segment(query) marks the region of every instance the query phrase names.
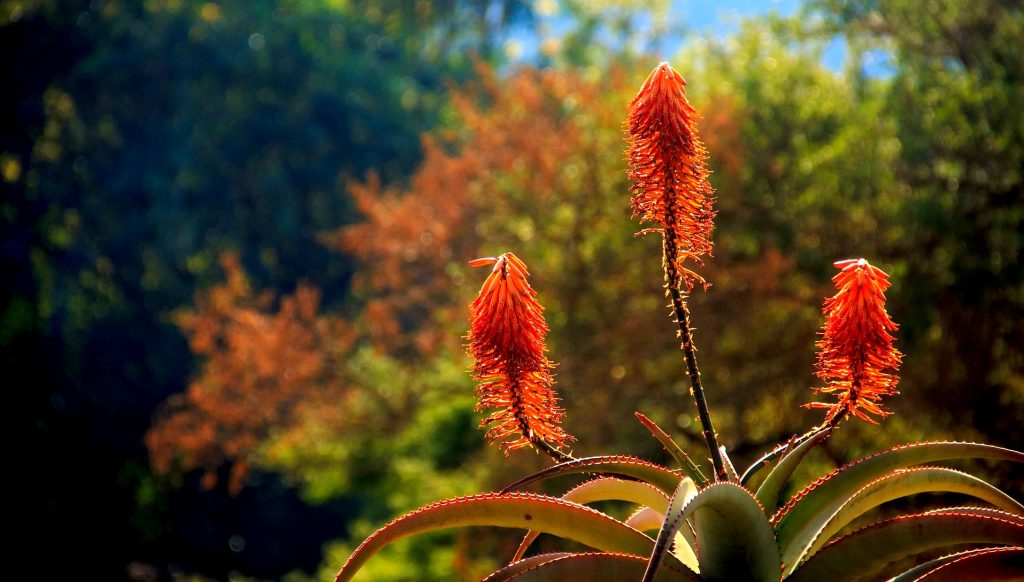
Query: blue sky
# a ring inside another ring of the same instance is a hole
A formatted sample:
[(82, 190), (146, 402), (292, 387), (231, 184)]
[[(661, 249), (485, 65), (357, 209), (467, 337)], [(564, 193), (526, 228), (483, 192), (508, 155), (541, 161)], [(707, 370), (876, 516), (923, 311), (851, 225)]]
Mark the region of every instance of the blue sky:
[(681, 19), (690, 27), (698, 31), (710, 31), (720, 35), (736, 31), (740, 18), (777, 12), (782, 15), (790, 15), (796, 12), (801, 3), (797, 0), (736, 0), (728, 2), (712, 2), (705, 0), (674, 0), (670, 9), (670, 19)]
[[(737, 0), (718, 2), (706, 0), (672, 0), (669, 11), (669, 22), (673, 25), (680, 25), (688, 33), (684, 36), (667, 37), (656, 52), (664, 58), (670, 59), (678, 52), (684, 42), (694, 34), (709, 34), (720, 37), (735, 33), (743, 19), (754, 18), (774, 12), (786, 17), (797, 13), (802, 4), (801, 0)], [(822, 63), (836, 72), (842, 69), (846, 55), (845, 43), (837, 39), (822, 54)], [(892, 72), (883, 53), (865, 55), (865, 68), (867, 73), (874, 76), (884, 76)], [(513, 34), (510, 40), (516, 42), (519, 58), (529, 60), (537, 54), (539, 39)], [(545, 23), (555, 35), (569, 26), (569, 21), (557, 14), (545, 18)], [(557, 6), (557, 0), (537, 0), (536, 5)]]
[[(699, 34), (709, 32), (717, 36), (725, 36), (736, 32), (739, 28), (739, 24), (743, 19), (776, 13), (783, 16), (791, 16), (799, 10), (802, 4), (801, 0), (734, 0), (726, 2), (713, 2), (705, 0), (674, 0), (671, 4), (669, 18), (674, 21), (682, 21), (690, 29)], [(822, 62), (832, 70), (838, 70), (842, 68), (845, 57), (845, 45), (838, 41), (832, 43), (822, 56)]]

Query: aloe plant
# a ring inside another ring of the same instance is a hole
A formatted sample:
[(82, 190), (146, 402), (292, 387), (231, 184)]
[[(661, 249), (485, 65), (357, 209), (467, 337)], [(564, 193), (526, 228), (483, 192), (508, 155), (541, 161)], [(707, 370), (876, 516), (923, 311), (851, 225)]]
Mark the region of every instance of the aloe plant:
[[(528, 532), (507, 564), (486, 578), (487, 582), (579, 580), (705, 581), (723, 580), (792, 581), (875, 579), (894, 576), (893, 580), (1024, 580), (1024, 505), (978, 477), (934, 464), (964, 459), (1024, 462), (1024, 453), (986, 444), (955, 442), (912, 443), (871, 454), (836, 469), (786, 498), (792, 476), (809, 451), (825, 440), (849, 417), (875, 423), (889, 414), (882, 400), (895, 394), (902, 354), (894, 347), (895, 324), (884, 309), (888, 275), (863, 259), (837, 261), (836, 295), (825, 300), (825, 322), (817, 361), (818, 394), (835, 399), (806, 405), (827, 410), (823, 424), (774, 448), (739, 474), (718, 440), (700, 379), (686, 297), (703, 278), (693, 270), (710, 251), (714, 199), (704, 165), (706, 154), (695, 129), (696, 113), (686, 100), (683, 78), (665, 62), (653, 71), (632, 103), (627, 126), (634, 215), (651, 226), (640, 232), (662, 235), (666, 294), (679, 331), (684, 362), (713, 470), (706, 476), (665, 431), (639, 412), (637, 417), (679, 465), (672, 468), (634, 457), (618, 455), (574, 458), (566, 448), (574, 439), (561, 426), (564, 413), (558, 406), (545, 345), (547, 328), (524, 262), (511, 253), (472, 261), (470, 265), (493, 267), (471, 309), (470, 346), (480, 410), (491, 411), (483, 422), (490, 441), (501, 445), (506, 453), (530, 447), (550, 455), (556, 464), (495, 492), (439, 501), (397, 518), (366, 539), (340, 569), (336, 581), (350, 580), (381, 548), (398, 539), (430, 531), (463, 526), (497, 526)], [(890, 518), (852, 529), (883, 503), (924, 492), (951, 492), (974, 498), (979, 505), (948, 507)], [(526, 485), (573, 473), (584, 481), (558, 497), (520, 491)], [(549, 534), (582, 544), (592, 550), (526, 555), (539, 534)], [(627, 502), (634, 510), (619, 520), (588, 505), (609, 500)]]

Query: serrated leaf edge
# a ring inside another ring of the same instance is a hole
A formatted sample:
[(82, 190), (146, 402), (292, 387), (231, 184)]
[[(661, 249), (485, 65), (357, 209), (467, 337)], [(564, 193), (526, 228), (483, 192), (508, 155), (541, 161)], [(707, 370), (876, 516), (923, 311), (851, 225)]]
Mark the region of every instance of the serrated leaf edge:
[[(941, 564), (925, 573), (916, 580), (927, 582), (930, 576), (941, 573), (941, 569), (952, 568), (959, 564), (995, 554), (1010, 552), (1015, 552), (1024, 554), (1024, 547), (1020, 546), (1004, 546), (1002, 547), (985, 548), (977, 551), (970, 552)], [(1024, 577), (1024, 572), (1021, 572), (1021, 577)]]
[(620, 526), (625, 527), (648, 540), (653, 544), (654, 540), (645, 534), (627, 526), (621, 522), (606, 514), (595, 509), (582, 505), (565, 501), (559, 498), (539, 494), (523, 492), (497, 493), (489, 492), (442, 500), (423, 506), (392, 520), (369, 536), (355, 549), (342, 566), (334, 580), (339, 580), (355, 557), (360, 555), (365, 548), (374, 544), (387, 531), (403, 522), (441, 507), (480, 501), (524, 500), (556, 506), (569, 507), (590, 513), (599, 518), (608, 520)]
[[(797, 566), (811, 557), (818, 551), (822, 550), (825, 546), (815, 548), (823, 534), (829, 527), (833, 520), (840, 512), (865, 491), (870, 489), (885, 481), (897, 478), (903, 475), (920, 472), (937, 470), (936, 469), (974, 479), (986, 485), (986, 482), (963, 471), (939, 466), (918, 466), (909, 468), (895, 470), (866, 484), (852, 494), (834, 510), (826, 522), (822, 524), (813, 538), (809, 541), (803, 554), (797, 558)], [(997, 510), (1020, 519), (1024, 517), (1001, 510)], [(931, 512), (923, 512), (927, 515)]]
[(861, 536), (872, 530), (881, 529), (888, 527), (897, 522), (926, 518), (931, 519), (954, 518), (970, 518), (981, 520), (999, 522), (1020, 528), (1024, 535), (1024, 524), (1016, 520), (990, 516), (984, 516), (956, 511), (944, 512), (934, 512), (934, 511), (903, 515), (873, 523), (857, 529), (830, 541), (813, 556), (799, 565), (796, 569), (785, 577), (796, 576), (801, 574), (802, 569), (806, 567), (837, 544), (844, 543), (856, 537)]
[[(584, 505), (596, 501), (609, 500), (613, 498), (605, 498), (581, 501), (568, 498), (574, 494), (609, 480), (624, 483), (631, 483), (648, 488), (654, 493), (665, 500), (665, 506), (670, 502), (662, 490), (644, 481), (627, 481), (613, 477), (596, 477), (582, 482), (564, 493), (560, 498), (567, 501)], [(512, 562), (521, 560), (526, 551), (540, 533), (534, 530), (529, 530), (524, 536), (512, 558)], [(618, 497), (614, 499), (636, 503), (643, 506), (643, 502)], [(664, 507), (659, 507), (663, 512)]]
[(1024, 453), (1015, 450), (984, 443), (965, 441), (927, 441), (916, 443), (910, 443), (889, 448), (858, 458), (835, 469), (826, 475), (813, 481), (796, 494), (791, 497), (789, 501), (772, 516), (770, 521), (774, 527), (802, 500), (813, 491), (839, 474), (851, 468), (876, 458), (894, 452), (914, 448), (938, 445), (970, 445), (1001, 450), (1021, 457), (1024, 462)]
[[(553, 560), (547, 561), (508, 579), (509, 582), (514, 581), (519, 575), (534, 571), (544, 566), (556, 561), (565, 561), (589, 557), (608, 556), (627, 559), (642, 562), (646, 560), (645, 558), (631, 554), (615, 552), (585, 552), (581, 553), (575, 553)], [(683, 576), (687, 576), (691, 578), (695, 578), (695, 574), (687, 569), (679, 569), (676, 565), (670, 564), (664, 564), (663, 567)]]
[[(587, 467), (603, 464), (613, 464), (642, 467), (648, 469), (652, 469), (668, 477), (674, 478), (677, 485), (682, 476), (677, 472), (656, 463), (636, 457), (624, 455), (612, 455), (608, 456), (598, 456), (581, 458), (557, 464), (523, 478), (503, 488), (500, 493), (508, 493), (518, 488), (553, 476), (578, 472), (586, 472)], [(619, 475), (611, 471), (604, 470), (595, 472), (613, 475)], [(650, 483), (666, 493), (670, 493), (656, 484)], [(672, 490), (676, 489), (674, 484)]]

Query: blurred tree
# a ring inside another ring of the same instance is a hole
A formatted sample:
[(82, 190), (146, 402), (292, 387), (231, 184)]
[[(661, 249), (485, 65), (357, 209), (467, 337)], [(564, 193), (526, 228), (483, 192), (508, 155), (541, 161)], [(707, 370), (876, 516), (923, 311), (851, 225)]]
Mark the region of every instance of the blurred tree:
[[(531, 8), (524, 2), (379, 3), (368, 1), (328, 3), (299, 0), (272, 2), (5, 0), (0, 3), (0, 33), (3, 121), (0, 133), (0, 212), (3, 268), (0, 339), (14, 384), (16, 418), (3, 429), (40, 443), (33, 474), (48, 502), (46, 517), (32, 526), (29, 545), (43, 549), (62, 537), (82, 540), (61, 555), (80, 572), (107, 578), (122, 576), (130, 558), (166, 565), (185, 556), (189, 539), (172, 542), (176, 525), (138, 517), (164, 503), (146, 470), (142, 436), (157, 405), (186, 384), (193, 356), (167, 314), (218, 277), (216, 258), (223, 249), (237, 248), (259, 286), (270, 285), (288, 294), (303, 277), (317, 284), (327, 304), (337, 304), (348, 288), (349, 261), (320, 247), (314, 233), (350, 221), (353, 209), (339, 193), (340, 179), (373, 169), (395, 181), (420, 157), (419, 134), (439, 121), (445, 106), (445, 81), (465, 76), (473, 53), (491, 54), (491, 44), (513, 26), (530, 26)], [(121, 524), (100, 550), (90, 528), (97, 522)], [(244, 569), (253, 552), (235, 555), (235, 566)]]
[[(337, 313), (319, 313), (318, 292), (301, 284), (294, 294), (277, 300), (268, 293), (254, 293), (234, 254), (221, 257), (227, 281), (198, 294), (194, 310), (184, 310), (176, 317), (195, 353), (203, 358), (202, 370), (185, 393), (170, 398), (145, 438), (156, 474), (192, 483), (201, 472), (201, 484), (221, 504), (233, 505), (224, 494), (238, 496), (239, 505), (267, 495), (250, 487), (268, 482), (268, 471), (287, 475), (290, 481), (302, 484), (303, 498), (321, 505), (344, 499), (340, 506), (353, 509), (360, 519), (354, 526), (361, 535), (374, 520), (437, 498), (469, 493), (480, 486), (484, 466), (477, 459), (482, 448), (475, 426), (472, 390), (457, 358), (439, 358), (415, 368), (353, 345), (354, 336)], [(428, 572), (439, 578), (453, 566), (430, 551), (438, 541), (413, 543), (398, 572)], [(467, 577), (477, 576), (485, 570), (467, 563)], [(441, 536), (450, 543), (454, 536)]]
[[(623, 109), (639, 82), (614, 71), (601, 80), (588, 82), (570, 71), (520, 72), (506, 79), (487, 75), (454, 96), (460, 128), (428, 138), (425, 160), (408, 187), (388, 187), (375, 180), (352, 186), (352, 195), (367, 220), (324, 237), (327, 243), (357, 257), (366, 267), (357, 271), (353, 286), (365, 304), (362, 324), (380, 350), (414, 359), (462, 335), (465, 304), (479, 282), (464, 267), (463, 259), (514, 250), (529, 261), (542, 302), (550, 311), (552, 349), (569, 415), (567, 422), (587, 453), (641, 437), (627, 410), (612, 404), (625, 401), (668, 422), (700, 444), (689, 410), (681, 364), (662, 305), (658, 247), (630, 236), (640, 228), (629, 219), (620, 127)], [(747, 454), (810, 423), (798, 406), (808, 395), (821, 296), (827, 291), (832, 261), (855, 252), (870, 255), (880, 247), (878, 234), (887, 214), (882, 194), (892, 180), (887, 168), (893, 152), (885, 138), (893, 132), (884, 118), (876, 121), (877, 101), (860, 101), (843, 79), (823, 69), (812, 46), (797, 52), (763, 26), (749, 25), (734, 39), (687, 55), (681, 68), (695, 83), (694, 101), (707, 116), (703, 123), (720, 196), (716, 257), (706, 269), (713, 290), (693, 296), (698, 343), (721, 430)], [(572, 410), (583, 407), (604, 411), (574, 427)], [(845, 162), (851, 154), (861, 157), (856, 167)]]
[[(386, 187), (374, 180), (350, 188), (366, 220), (325, 237), (326, 243), (358, 257), (367, 268), (360, 270), (353, 285), (358, 298), (366, 301), (361, 321), (376, 347), (404, 359), (422, 358), (441, 348), (457, 350), (465, 328), (465, 306), (485, 275), (466, 268), (467, 259), (513, 250), (528, 259), (541, 300), (552, 314), (552, 358), (560, 363), (558, 370), (566, 402), (572, 402), (573, 386), (596, 386), (584, 396), (590, 406), (610, 405), (609, 377), (618, 384), (608, 370), (622, 364), (614, 336), (624, 337), (621, 325), (662, 324), (657, 259), (647, 262), (631, 260), (624, 245), (633, 237), (624, 198), (625, 178), (621, 165), (621, 109), (627, 95), (623, 75), (614, 71), (603, 80), (591, 83), (568, 71), (537, 71), (522, 69), (506, 79), (482, 69), (478, 80), (453, 95), (459, 125), (428, 137), (424, 162), (407, 187)], [(595, 448), (617, 440), (629, 410), (615, 411), (608, 406), (606, 415), (595, 415), (583, 429), (592, 439), (580, 435), (582, 443)], [(629, 391), (643, 392), (651, 380), (639, 374), (631, 379)], [(614, 315), (622, 308), (637, 315), (627, 321)], [(659, 341), (651, 334), (637, 343)]]
[(1024, 446), (1024, 435), (1017, 429), (1024, 414), (1024, 329), (1018, 324), (1024, 317), (1024, 118), (1019, 104), (1024, 101), (1024, 63), (1019, 56), (1024, 37), (1024, 8), (1017, 2), (995, 0), (970, 3), (941, 0), (922, 4), (911, 2), (814, 2), (810, 8), (821, 17), (815, 34), (843, 34), (852, 40), (857, 62), (882, 58), (889, 75), (882, 94), (885, 111), (894, 128), (898, 154), (894, 166), (898, 205), (888, 253), (900, 260), (899, 277), (905, 288), (895, 307), (905, 314), (904, 334), (912, 348), (907, 358), (928, 363), (913, 370), (913, 380), (929, 390), (927, 411), (945, 426), (970, 425), (989, 439), (1018, 449)]
[(195, 310), (180, 314), (179, 323), (188, 336), (191, 351), (203, 359), (202, 373), (185, 392), (171, 397), (159, 422), (146, 435), (154, 470), (163, 475), (179, 464), (184, 470), (203, 469), (205, 487), (213, 488), (218, 470), (231, 461), (228, 492), (238, 493), (248, 469), (246, 461), (274, 430), (288, 430), (313, 407), (343, 408), (347, 390), (336, 373), (354, 338), (339, 317), (318, 316), (319, 292), (301, 283), (293, 294), (279, 299), (275, 313), (267, 313), (275, 299), (266, 293), (255, 296), (234, 254), (226, 254), (221, 260), (228, 281), (199, 295)]
[(741, 457), (820, 420), (797, 409), (809, 396), (807, 389), (817, 382), (812, 373), (816, 335), (822, 322), (821, 298), (828, 294), (835, 260), (856, 256), (872, 257), (889, 269), (892, 258), (881, 251), (893, 213), (890, 205), (895, 151), (892, 123), (880, 110), (879, 100), (868, 90), (858, 93), (849, 80), (821, 65), (821, 43), (793, 41), (775, 28), (780, 24), (747, 22), (734, 37), (695, 46), (684, 54), (693, 64), (686, 76), (700, 81), (692, 83), (694, 101), (706, 104), (710, 155), (719, 198), (716, 234), (715, 285), (708, 293), (695, 293), (692, 302), (702, 344), (702, 372), (713, 391), (711, 398), (725, 402), (724, 416), (716, 428), (735, 439)]

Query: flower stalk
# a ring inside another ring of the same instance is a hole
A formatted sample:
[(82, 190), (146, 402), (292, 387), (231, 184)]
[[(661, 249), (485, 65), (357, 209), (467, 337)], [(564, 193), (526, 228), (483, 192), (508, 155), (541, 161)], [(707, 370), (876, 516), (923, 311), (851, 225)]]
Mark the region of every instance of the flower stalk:
[[(720, 451), (708, 404), (705, 397), (696, 357), (696, 349), (693, 340), (689, 311), (683, 295), (679, 288), (679, 276), (669, 259), (671, 250), (671, 240), (669, 236), (663, 236), (665, 258), (666, 286), (674, 321), (678, 325), (680, 342), (691, 386), (690, 393), (695, 402), (704, 437), (708, 447), (717, 481), (727, 480), (725, 465)], [(675, 279), (675, 284), (671, 283)]]

